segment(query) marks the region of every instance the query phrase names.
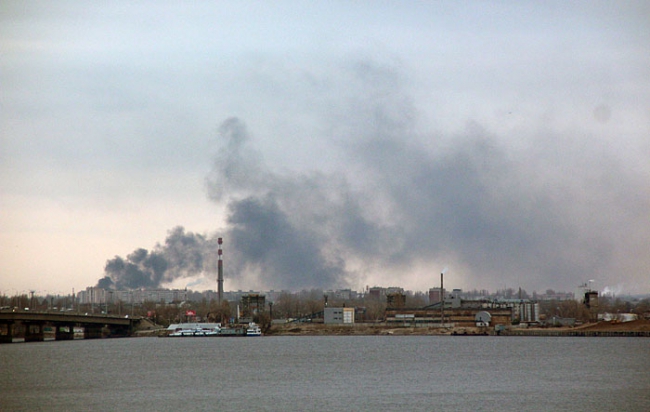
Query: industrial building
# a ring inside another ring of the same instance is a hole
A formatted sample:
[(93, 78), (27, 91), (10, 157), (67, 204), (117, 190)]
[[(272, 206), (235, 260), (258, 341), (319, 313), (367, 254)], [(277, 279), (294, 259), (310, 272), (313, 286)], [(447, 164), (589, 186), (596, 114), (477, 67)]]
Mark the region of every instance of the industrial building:
[(355, 320), (355, 309), (350, 307), (333, 308), (327, 307), (324, 310), (324, 324), (354, 324)]
[(405, 304), (405, 296), (395, 293), (387, 296), (387, 307), (385, 317), (387, 323), (391, 323), (410, 326), (443, 326), (448, 327), (493, 326), (497, 324), (507, 326), (514, 323), (537, 324), (540, 320), (540, 309), (539, 304), (526, 299), (496, 300), (485, 299), (473, 300), (466, 300), (461, 298), (462, 293), (461, 289), (454, 289), (451, 293), (447, 293), (443, 288), (431, 288), (429, 294), (431, 304), (422, 308), (408, 308)]
[(492, 326), (499, 324), (508, 326), (512, 324), (512, 309), (508, 307), (499, 305), (491, 305), (472, 307), (446, 308), (443, 310), (437, 305), (416, 309), (398, 308), (386, 308), (386, 323), (404, 326), (427, 326), (434, 327), (443, 325), (446, 327), (475, 327), (479, 322), (486, 323), (478, 314), (482, 312), (487, 312), (490, 316), (490, 324), (481, 326)]
[(441, 274), (441, 286), (429, 289), (429, 305), (422, 308), (408, 308), (405, 303), (407, 297), (402, 293), (393, 293), (387, 296), (386, 322), (414, 326), (420, 325), (454, 327), (487, 326), (520, 324), (535, 325), (540, 323), (540, 307), (539, 303), (525, 299), (490, 299), (486, 298), (472, 299), (463, 299), (463, 293), (461, 289), (453, 289), (450, 293), (443, 287)]

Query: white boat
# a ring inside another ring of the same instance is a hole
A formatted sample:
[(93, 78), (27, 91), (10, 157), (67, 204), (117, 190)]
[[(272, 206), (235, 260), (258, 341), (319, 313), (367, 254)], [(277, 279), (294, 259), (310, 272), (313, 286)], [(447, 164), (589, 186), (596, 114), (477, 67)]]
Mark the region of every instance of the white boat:
[(207, 336), (219, 334), (213, 330), (205, 330), (201, 328), (197, 328), (195, 329), (186, 329), (180, 330), (170, 334), (169, 336), (175, 337), (186, 336)]
[(246, 336), (261, 336), (262, 334), (261, 329), (256, 323), (252, 322), (250, 322), (248, 327), (246, 331)]
[(196, 329), (194, 333), (194, 336), (215, 336), (219, 335), (219, 330), (217, 329)]
[(220, 332), (221, 326), (220, 324), (196, 324), (192, 325), (188, 324), (180, 324), (178, 325), (171, 325), (167, 330), (173, 331), (167, 336), (174, 337), (193, 337), (214, 336), (218, 336)]
[(173, 333), (169, 334), (169, 336), (173, 337), (190, 336), (194, 336), (196, 331), (196, 329), (182, 329), (184, 330), (179, 330)]

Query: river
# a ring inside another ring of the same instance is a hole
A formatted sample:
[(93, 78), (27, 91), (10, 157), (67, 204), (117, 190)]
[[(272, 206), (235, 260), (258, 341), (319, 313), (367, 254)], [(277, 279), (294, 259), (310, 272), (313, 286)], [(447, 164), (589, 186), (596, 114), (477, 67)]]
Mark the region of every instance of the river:
[(650, 338), (403, 336), (270, 336), (258, 338), (133, 338), (4, 344), (0, 346), (0, 410), (8, 411), (313, 411), (650, 411)]

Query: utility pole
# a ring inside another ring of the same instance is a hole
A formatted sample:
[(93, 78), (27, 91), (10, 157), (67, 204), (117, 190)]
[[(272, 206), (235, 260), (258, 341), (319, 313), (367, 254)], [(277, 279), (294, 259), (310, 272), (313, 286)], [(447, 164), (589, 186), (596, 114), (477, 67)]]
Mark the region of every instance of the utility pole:
[(441, 280), (440, 292), (441, 312), (441, 327), (443, 327), (444, 323), (444, 295), (443, 280), (444, 272), (441, 272), (440, 278)]

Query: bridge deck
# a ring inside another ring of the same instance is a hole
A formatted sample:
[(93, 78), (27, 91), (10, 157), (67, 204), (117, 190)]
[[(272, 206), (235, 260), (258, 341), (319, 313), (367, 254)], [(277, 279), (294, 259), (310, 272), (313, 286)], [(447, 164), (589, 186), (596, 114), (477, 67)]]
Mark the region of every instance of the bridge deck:
[(15, 322), (19, 321), (28, 322), (45, 322), (62, 323), (95, 324), (121, 326), (130, 326), (134, 323), (134, 319), (120, 316), (104, 315), (91, 315), (75, 314), (31, 311), (0, 311), (0, 322)]

